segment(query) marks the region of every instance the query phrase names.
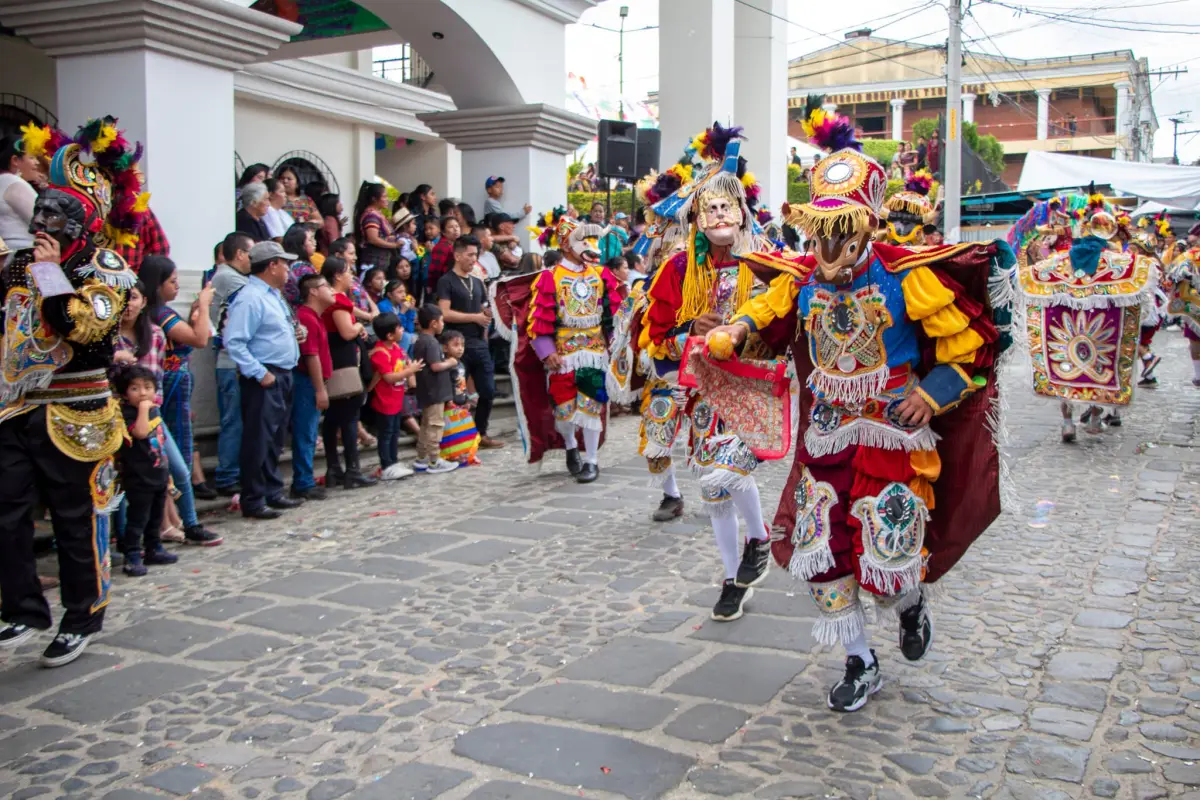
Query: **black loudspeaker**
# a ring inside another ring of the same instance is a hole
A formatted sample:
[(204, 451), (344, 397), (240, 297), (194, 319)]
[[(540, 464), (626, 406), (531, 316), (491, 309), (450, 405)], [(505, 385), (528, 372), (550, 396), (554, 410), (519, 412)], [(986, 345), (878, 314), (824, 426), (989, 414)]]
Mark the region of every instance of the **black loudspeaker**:
[(653, 128), (638, 128), (637, 133), (636, 167), (635, 178), (640, 179), (646, 176), (650, 171), (658, 169), (660, 156), (661, 130)]
[(632, 180), (636, 177), (637, 161), (637, 128), (635, 123), (615, 120), (599, 120), (599, 144), (598, 173), (600, 177)]

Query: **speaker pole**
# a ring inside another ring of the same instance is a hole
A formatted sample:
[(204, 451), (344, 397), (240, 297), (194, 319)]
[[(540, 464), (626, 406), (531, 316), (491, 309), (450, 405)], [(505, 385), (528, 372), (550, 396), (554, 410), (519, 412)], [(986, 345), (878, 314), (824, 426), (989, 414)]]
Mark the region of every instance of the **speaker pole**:
[(611, 205), (612, 181), (611, 178), (606, 178), (607, 197), (606, 204), (606, 218), (611, 221), (611, 214), (612, 216)]

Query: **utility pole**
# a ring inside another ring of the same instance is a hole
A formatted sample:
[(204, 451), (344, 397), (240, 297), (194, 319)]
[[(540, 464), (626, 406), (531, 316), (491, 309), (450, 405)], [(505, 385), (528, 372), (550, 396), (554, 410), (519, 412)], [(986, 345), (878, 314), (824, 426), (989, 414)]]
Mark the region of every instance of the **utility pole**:
[(625, 117), (623, 87), (623, 38), (625, 22), (629, 12), (629, 6), (621, 6), (619, 10), (620, 21), (619, 42), (619, 95), (618, 99), (619, 105), (619, 119), (624, 121)]
[(945, 241), (952, 244), (960, 241), (962, 147), (961, 124), (961, 0), (948, 0), (949, 26), (946, 69), (946, 140), (943, 147), (944, 151), (944, 233)]
[(1179, 125), (1188, 121), (1183, 119), (1183, 115), (1192, 113), (1189, 111), (1182, 111), (1176, 116), (1168, 119), (1173, 125), (1173, 149), (1172, 164), (1179, 165), (1178, 150), (1178, 138), (1180, 134)]

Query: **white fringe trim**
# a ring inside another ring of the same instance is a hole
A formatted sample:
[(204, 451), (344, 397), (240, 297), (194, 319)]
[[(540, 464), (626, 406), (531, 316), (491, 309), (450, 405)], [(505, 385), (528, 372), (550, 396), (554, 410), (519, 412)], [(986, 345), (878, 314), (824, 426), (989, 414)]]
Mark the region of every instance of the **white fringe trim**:
[(648, 459), (653, 458), (664, 458), (672, 456), (673, 452), (673, 446), (665, 446), (648, 440), (640, 454)]
[(877, 422), (860, 418), (840, 428), (834, 434), (820, 435), (811, 424), (805, 434), (805, 446), (811, 456), (818, 457), (841, 451), (853, 445), (859, 445), (891, 450), (924, 451), (936, 449), (940, 437), (926, 426), (910, 434)]
[(702, 510), (704, 514), (713, 519), (730, 517), (734, 515), (735, 509), (731, 498), (726, 498), (718, 501), (714, 501), (702, 500), (700, 504)]
[(812, 632), (813, 638), (820, 643), (829, 646), (849, 643), (864, 633), (866, 621), (864, 612), (861, 604), (856, 604), (853, 608), (836, 615), (819, 616), (814, 622)]
[(1155, 284), (1148, 280), (1136, 293), (1122, 295), (1095, 294), (1084, 297), (1077, 297), (1064, 293), (1055, 293), (1051, 295), (1036, 295), (1022, 291), (1025, 300), (1030, 304), (1044, 307), (1053, 306), (1063, 306), (1081, 310), (1103, 309), (1113, 307), (1141, 306), (1148, 298), (1152, 298)]
[[(504, 323), (500, 314), (493, 314), (493, 319), (498, 334), (507, 341), (515, 344), (516, 340), (516, 334), (515, 330)], [(490, 306), (493, 310), (497, 308), (497, 287), (500, 282), (498, 281), (492, 283), (488, 290)], [(513, 321), (519, 323), (519, 319)]]
[(598, 327), (601, 323), (601, 315), (598, 313), (583, 316), (564, 314), (561, 317), (562, 327), (567, 327), (575, 329), (588, 329)]
[[(924, 588), (924, 584), (915, 589), (905, 593), (886, 596), (873, 595), (877, 623), (881, 623), (886, 621), (897, 622), (901, 613), (915, 606), (920, 602)], [(929, 604), (928, 596), (925, 603)]]
[(803, 552), (797, 547), (794, 551), (787, 569), (794, 578), (806, 581), (817, 575), (832, 569), (836, 564), (828, 542), (824, 542), (821, 547)]
[[(591, 415), (581, 411), (577, 410), (568, 421), (581, 429), (603, 431), (603, 423), (602, 418)], [(556, 425), (564, 421), (556, 420)]]
[(917, 557), (910, 559), (905, 565), (896, 567), (873, 563), (865, 554), (859, 558), (859, 567), (861, 580), (878, 589), (889, 590), (893, 593), (910, 592), (920, 585), (924, 559)]
[(724, 489), (730, 492), (747, 491), (755, 487), (756, 483), (752, 473), (743, 474), (715, 464), (714, 467), (700, 478), (700, 484), (705, 489), (711, 490)]
[(826, 395), (835, 399), (854, 402), (861, 402), (885, 392), (891, 375), (886, 362), (872, 371), (856, 375), (842, 375), (825, 371), (818, 367), (811, 372), (810, 381), (815, 388)]
[(1180, 315), (1175, 318), (1181, 323), (1179, 324), (1191, 330), (1193, 334), (1200, 336), (1200, 322), (1192, 317), (1187, 315)]
[(586, 367), (602, 370), (606, 370), (609, 364), (609, 359), (607, 353), (588, 350), (580, 350), (563, 357), (563, 372), (569, 372)]

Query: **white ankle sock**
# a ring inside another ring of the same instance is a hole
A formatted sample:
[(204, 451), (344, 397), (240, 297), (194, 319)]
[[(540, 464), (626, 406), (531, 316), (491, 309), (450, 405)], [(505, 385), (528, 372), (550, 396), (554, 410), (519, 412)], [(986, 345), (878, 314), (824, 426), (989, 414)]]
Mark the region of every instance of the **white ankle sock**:
[(665, 481), (663, 483), (663, 490), (665, 494), (673, 498), (680, 498), (681, 494), (677, 484), (674, 467), (672, 466), (667, 469)]
[(761, 540), (769, 537), (764, 524), (759, 493), (756, 483), (752, 483), (748, 489), (729, 489), (733, 504), (739, 513), (746, 521), (748, 537)]
[(725, 579), (732, 579), (736, 578), (739, 563), (738, 540), (738, 520), (736, 515), (732, 513), (724, 516), (713, 517), (711, 521), (717, 546), (725, 571)]
[(865, 631), (860, 631), (851, 641), (843, 643), (848, 656), (859, 656), (867, 667), (874, 663), (875, 659), (871, 652), (867, 639)]
[(582, 432), (585, 448), (584, 461), (593, 465), (598, 465), (598, 451), (600, 444), (601, 431), (584, 428)]

